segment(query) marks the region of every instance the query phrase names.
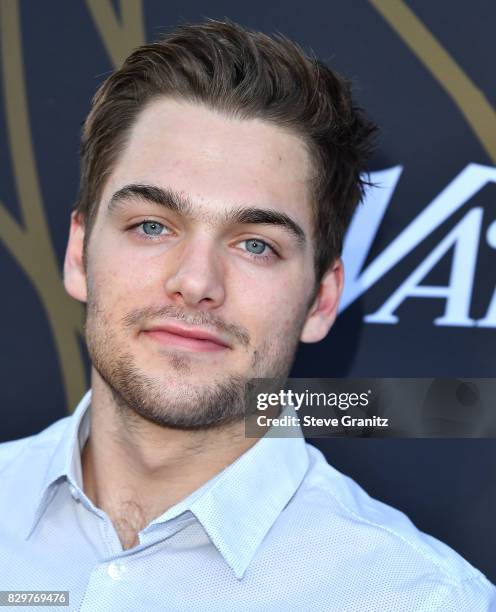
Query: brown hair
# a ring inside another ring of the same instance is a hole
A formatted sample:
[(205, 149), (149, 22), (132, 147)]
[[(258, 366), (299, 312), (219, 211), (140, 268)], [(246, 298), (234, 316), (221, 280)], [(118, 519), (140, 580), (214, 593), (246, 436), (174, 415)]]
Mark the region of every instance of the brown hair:
[(105, 182), (115, 165), (137, 116), (147, 103), (161, 95), (205, 105), (239, 119), (258, 118), (290, 130), (302, 138), (313, 160), (315, 175), (311, 180), (314, 209), (315, 267), (317, 283), (342, 250), (343, 237), (356, 206), (362, 198), (367, 181), (363, 178), (376, 130), (375, 126), (352, 101), (350, 83), (316, 59), (308, 56), (293, 42), (281, 35), (271, 37), (259, 32), (250, 31), (230, 21), (209, 20), (199, 25), (181, 25), (176, 30), (157, 42), (139, 47), (126, 59), (122, 67), (105, 80), (94, 96), (91, 110), (82, 129), (80, 189), (75, 209), (85, 220), (84, 258), (85, 266), (87, 245)]

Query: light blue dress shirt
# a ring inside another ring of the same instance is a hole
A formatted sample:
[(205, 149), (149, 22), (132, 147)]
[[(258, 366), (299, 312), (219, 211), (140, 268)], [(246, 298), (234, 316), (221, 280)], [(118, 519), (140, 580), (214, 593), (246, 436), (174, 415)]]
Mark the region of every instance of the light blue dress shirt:
[(93, 504), (83, 491), (80, 452), (88, 437), (91, 392), (87, 393), (72, 415), (61, 419), (39, 434), (0, 445), (0, 590), (68, 590), (71, 610), (89, 612), (217, 611), (454, 612), (483, 612), (496, 609), (495, 587), (479, 572), (447, 546), (417, 530), (404, 514), (368, 496), (356, 483), (330, 466), (321, 452), (301, 438), (262, 438), (238, 459), (188, 497), (148, 524), (139, 534), (139, 545), (124, 551), (108, 515)]

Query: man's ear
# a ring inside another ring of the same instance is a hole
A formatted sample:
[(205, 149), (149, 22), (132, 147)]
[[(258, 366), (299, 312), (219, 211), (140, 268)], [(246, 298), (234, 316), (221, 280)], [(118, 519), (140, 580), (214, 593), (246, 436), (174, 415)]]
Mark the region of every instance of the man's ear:
[(328, 270), (324, 275), (320, 283), (316, 297), (310, 309), (300, 337), (300, 341), (308, 343), (317, 342), (321, 340), (326, 336), (334, 322), (337, 315), (337, 311), (344, 284), (344, 267), (341, 259), (337, 258)]
[(83, 263), (83, 245), (85, 230), (85, 225), (82, 217), (75, 212), (71, 212), (71, 220), (69, 237), (64, 262), (64, 285), (67, 292), (70, 296), (82, 302), (87, 302), (87, 289), (86, 274)]

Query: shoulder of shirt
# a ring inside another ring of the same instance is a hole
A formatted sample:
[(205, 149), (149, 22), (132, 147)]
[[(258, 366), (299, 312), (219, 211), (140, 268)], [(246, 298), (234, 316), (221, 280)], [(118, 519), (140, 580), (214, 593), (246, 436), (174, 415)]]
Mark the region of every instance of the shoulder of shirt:
[(329, 464), (321, 451), (312, 445), (307, 443), (310, 465), (306, 476), (299, 491), (300, 502), (311, 505), (313, 511), (320, 515), (315, 523), (321, 527), (327, 523), (323, 517), (338, 514), (349, 519), (359, 528), (381, 530), (386, 551), (389, 543), (394, 542), (394, 546), (403, 551), (405, 558), (411, 558), (413, 554), (422, 557), (433, 573), (438, 579), (455, 587), (464, 588), (469, 585), (478, 583), (486, 590), (495, 588), (483, 574), (447, 545), (418, 529), (404, 513), (370, 496), (361, 486)]
[(71, 417), (67, 416), (56, 421), (38, 433), (33, 435), (1, 443), (0, 444), (0, 475), (19, 459), (26, 453), (33, 454), (53, 449), (60, 439), (62, 433), (67, 426)]

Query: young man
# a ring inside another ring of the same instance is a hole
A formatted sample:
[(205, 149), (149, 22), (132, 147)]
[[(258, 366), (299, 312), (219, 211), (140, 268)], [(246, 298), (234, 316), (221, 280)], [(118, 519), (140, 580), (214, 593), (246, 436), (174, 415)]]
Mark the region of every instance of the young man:
[(184, 26), (160, 42), (137, 49), (99, 89), (83, 130), (81, 189), (71, 225), (64, 269), (65, 287), (71, 296), (87, 304), (86, 339), (92, 363), (91, 388), (73, 413), (37, 435), (0, 446), (0, 581), (4, 590), (67, 590), (73, 610), (184, 610), (487, 611), (495, 594), (486, 578), (446, 546), (418, 531), (404, 515), (370, 498), (358, 485), (329, 466), (320, 452), (300, 438), (245, 438), (243, 391), (248, 378), (287, 376), (299, 341), (316, 342), (325, 337), (334, 321), (343, 285), (343, 268), (340, 256), (344, 232), (363, 191), (362, 178), (375, 127), (353, 106), (347, 83), (286, 39), (273, 39), (227, 22), (209, 22), (196, 26)]

